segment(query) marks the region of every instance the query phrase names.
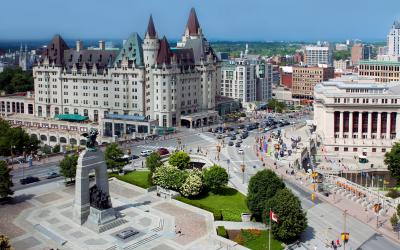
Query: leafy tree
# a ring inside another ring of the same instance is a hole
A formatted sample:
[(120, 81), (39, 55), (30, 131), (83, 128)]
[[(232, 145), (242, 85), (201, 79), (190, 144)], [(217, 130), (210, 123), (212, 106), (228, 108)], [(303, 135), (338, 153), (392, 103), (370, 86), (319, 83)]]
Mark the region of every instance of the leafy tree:
[(105, 160), (108, 168), (112, 169), (113, 173), (116, 168), (118, 169), (122, 168), (125, 164), (124, 162), (120, 160), (124, 154), (122, 149), (115, 143), (110, 143), (112, 144), (108, 144), (105, 151)]
[(192, 169), (194, 170), (190, 170), (188, 175), (185, 181), (180, 188), (180, 192), (183, 196), (187, 197), (194, 196), (198, 195), (201, 191), (203, 187), (203, 184), (201, 172), (197, 169)]
[(284, 102), (280, 102), (275, 99), (271, 99), (270, 101), (269, 99), (267, 106), (268, 108), (273, 110), (279, 113), (282, 113), (285, 109), (286, 111), (287, 107), (285, 103)]
[(204, 171), (204, 181), (206, 185), (212, 192), (216, 193), (223, 188), (226, 184), (227, 186), (229, 178), (225, 169), (217, 165), (213, 165), (213, 166), (205, 170)]
[(9, 239), (8, 237), (4, 235), (0, 235), (0, 249), (3, 250), (12, 250)]
[(396, 213), (394, 213), (390, 219), (390, 222), (393, 230), (396, 230), (397, 226), (399, 222), (399, 220)]
[(351, 52), (347, 50), (343, 51), (335, 51), (334, 56), (335, 60), (346, 60), (350, 58), (351, 56)]
[(397, 207), (397, 209), (396, 209), (398, 217), (400, 217), (400, 204), (398, 204)]
[(400, 143), (395, 143), (392, 148), (391, 151), (386, 153), (384, 157), (384, 163), (388, 166), (388, 170), (390, 171), (391, 176), (397, 180), (398, 183), (400, 180)]
[(45, 154), (47, 155), (52, 153), (52, 148), (48, 145), (43, 145), (45, 146), (41, 147), (41, 151)]
[(76, 169), (78, 161), (78, 155), (74, 154), (75, 155), (66, 155), (59, 165), (60, 169), (60, 174), (66, 178), (70, 178), (70, 182), (76, 175)]
[(55, 153), (59, 153), (60, 151), (60, 144), (57, 144), (52, 148), (52, 152)]
[(12, 189), (11, 191), (11, 187), (13, 186), (12, 177), (10, 174), (11, 170), (12, 169), (8, 168), (7, 163), (4, 161), (0, 161), (0, 198), (3, 198), (13, 194), (14, 193)]
[(169, 157), (168, 161), (170, 165), (175, 166), (180, 169), (184, 169), (188, 168), (191, 160), (189, 155), (186, 152), (180, 151), (176, 152), (175, 152)]
[(273, 171), (269, 170), (263, 170), (256, 173), (250, 180), (248, 188), (247, 203), (249, 209), (257, 220), (261, 220), (262, 213), (265, 207), (265, 203), (275, 195), (278, 190), (285, 188), (285, 184), (282, 181)]
[(265, 208), (263, 214), (264, 221), (267, 223), (269, 222), (269, 213), (270, 209), (277, 215), (278, 219), (278, 223), (274, 222), (271, 222), (271, 231), (275, 238), (282, 241), (286, 243), (290, 243), (297, 239), (302, 232), (307, 228), (307, 220), (306, 213), (302, 209), (301, 204), (298, 198), (288, 189), (284, 187), (284, 189), (279, 190), (273, 198), (266, 201)]
[(181, 187), (186, 180), (188, 174), (186, 171), (178, 169), (176, 166), (173, 166), (169, 164), (166, 164), (156, 169), (153, 175), (153, 181), (155, 184), (167, 189), (171, 189), (174, 190), (179, 191)]
[(10, 94), (16, 92), (23, 92), (31, 90), (33, 90), (33, 79), (32, 72), (28, 71), (24, 71), (20, 68), (5, 68), (4, 71), (0, 73), (0, 90), (4, 90), (8, 94)]
[(161, 157), (159, 153), (155, 152), (152, 152), (146, 159), (146, 167), (153, 173), (158, 167), (162, 166)]

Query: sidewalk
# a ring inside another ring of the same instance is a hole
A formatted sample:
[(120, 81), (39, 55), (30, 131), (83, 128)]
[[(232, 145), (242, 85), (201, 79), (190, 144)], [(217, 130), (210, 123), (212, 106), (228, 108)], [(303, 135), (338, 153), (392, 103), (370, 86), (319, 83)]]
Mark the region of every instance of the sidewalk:
[(220, 226), (224, 226), (227, 229), (233, 230), (248, 229), (253, 229), (266, 230), (268, 229), (266, 225), (260, 222), (242, 222), (224, 221), (214, 221), (214, 223), (216, 227)]

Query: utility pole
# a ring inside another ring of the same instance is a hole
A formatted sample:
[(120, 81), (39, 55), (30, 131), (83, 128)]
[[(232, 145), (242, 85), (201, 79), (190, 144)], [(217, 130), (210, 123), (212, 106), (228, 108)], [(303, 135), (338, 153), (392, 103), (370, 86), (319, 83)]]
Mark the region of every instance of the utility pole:
[(343, 250), (347, 249), (346, 248), (346, 244), (349, 239), (349, 234), (350, 233), (346, 232), (346, 222), (347, 210), (345, 210), (344, 213), (344, 229), (342, 235), (343, 246)]

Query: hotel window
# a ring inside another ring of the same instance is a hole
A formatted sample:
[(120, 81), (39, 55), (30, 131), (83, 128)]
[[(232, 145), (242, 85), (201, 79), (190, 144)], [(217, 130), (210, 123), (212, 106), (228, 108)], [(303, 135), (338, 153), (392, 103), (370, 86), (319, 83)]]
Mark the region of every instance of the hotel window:
[(339, 151), (339, 147), (334, 147), (334, 151)]
[(353, 152), (357, 152), (358, 150), (358, 148), (353, 148)]
[(387, 152), (386, 151), (386, 148), (382, 148), (381, 151), (383, 153)]

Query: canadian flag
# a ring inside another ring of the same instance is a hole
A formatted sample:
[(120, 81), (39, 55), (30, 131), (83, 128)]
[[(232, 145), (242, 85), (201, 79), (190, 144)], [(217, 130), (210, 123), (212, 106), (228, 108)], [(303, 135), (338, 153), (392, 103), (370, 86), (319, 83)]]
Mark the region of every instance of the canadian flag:
[(271, 220), (277, 223), (278, 223), (278, 218), (277, 214), (276, 214), (272, 211), (270, 211), (270, 215), (269, 215)]

